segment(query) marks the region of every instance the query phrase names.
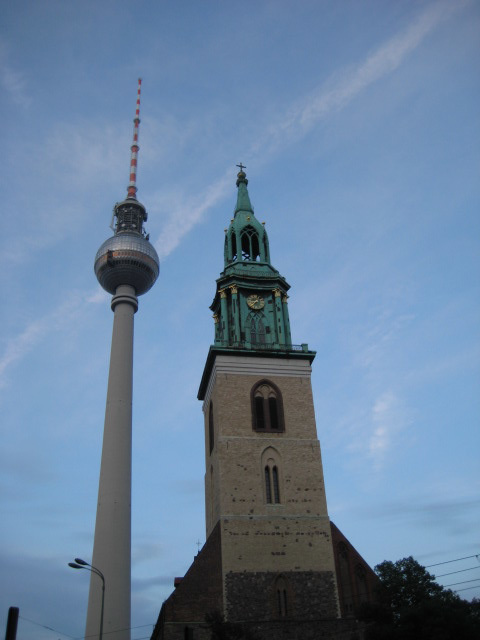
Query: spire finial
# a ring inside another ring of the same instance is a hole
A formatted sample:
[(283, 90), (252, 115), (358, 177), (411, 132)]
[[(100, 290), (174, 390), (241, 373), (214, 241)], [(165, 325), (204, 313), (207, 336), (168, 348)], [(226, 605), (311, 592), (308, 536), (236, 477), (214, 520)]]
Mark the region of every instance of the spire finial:
[(130, 179), (127, 191), (127, 198), (131, 198), (136, 199), (136, 194), (137, 190), (136, 183), (137, 157), (139, 148), (138, 144), (138, 140), (140, 117), (139, 119), (140, 110), (141, 78), (138, 78), (138, 85), (136, 107), (134, 122), (133, 142), (131, 148), (130, 175)]
[(248, 185), (248, 180), (247, 180), (245, 172), (243, 170), (247, 168), (247, 167), (240, 162), (240, 163), (236, 165), (236, 166), (240, 168), (240, 170), (237, 175), (237, 176), (236, 186), (238, 187), (241, 182), (245, 183), (245, 185)]

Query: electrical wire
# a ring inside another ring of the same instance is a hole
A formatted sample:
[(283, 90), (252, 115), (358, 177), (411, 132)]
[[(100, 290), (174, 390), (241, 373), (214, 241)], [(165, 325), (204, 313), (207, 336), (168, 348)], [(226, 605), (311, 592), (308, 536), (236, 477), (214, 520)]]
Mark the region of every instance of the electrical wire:
[(456, 559), (451, 560), (429, 565), (425, 565), (425, 568), (428, 568), (445, 564), (450, 563), (457, 562), (466, 559), (474, 558), (480, 559), (480, 554), (475, 554), (477, 555), (472, 555)]
[(478, 579), (469, 580), (455, 583), (452, 583), (448, 585), (443, 585), (444, 588), (448, 588), (448, 587), (457, 585), (462, 584), (470, 583), (471, 582), (475, 582), (480, 580), (480, 578), (476, 578)]
[(45, 629), (64, 636), (71, 639), (72, 640), (80, 640), (70, 635), (66, 634), (46, 625), (36, 622), (27, 618), (23, 616), (19, 615), (19, 618), (30, 623)]
[[(87, 636), (75, 637), (43, 624), (37, 622), (27, 618), (19, 614), (19, 619), (23, 620), (40, 627), (71, 639), (72, 640), (85, 640), (89, 637), (97, 637), (98, 633), (93, 636)], [(121, 631), (132, 630), (147, 627), (152, 627), (152, 631), (155, 626), (156, 625), (151, 623), (149, 624), (139, 625), (125, 629), (118, 629), (111, 631), (104, 632), (103, 636), (104, 635), (115, 633)], [(138, 640), (146, 640), (143, 638), (139, 638)]]
[(440, 574), (435, 576), (436, 579), (440, 577), (451, 575), (458, 573), (464, 572), (480, 568), (480, 566), (476, 566), (478, 567), (473, 567), (461, 570), (458, 570), (456, 571), (443, 574)]

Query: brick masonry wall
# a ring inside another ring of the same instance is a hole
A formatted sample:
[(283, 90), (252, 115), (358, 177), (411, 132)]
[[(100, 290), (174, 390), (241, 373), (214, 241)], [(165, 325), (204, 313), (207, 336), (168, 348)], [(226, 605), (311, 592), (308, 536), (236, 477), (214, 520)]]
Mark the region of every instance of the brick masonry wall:
[[(215, 445), (211, 454), (208, 445), (208, 402), (205, 406), (206, 458), (205, 490), (206, 495), (207, 535), (221, 516), (228, 515), (270, 515), (271, 505), (266, 504), (264, 492), (262, 454), (267, 447), (272, 447), (281, 459), (280, 478), (283, 510), (288, 509), (289, 515), (309, 515), (327, 516), (327, 512), (320, 447), (317, 437), (310, 378), (310, 368), (307, 362), (298, 375), (278, 375), (283, 366), (288, 374), (290, 366), (288, 361), (270, 361), (271, 372), (264, 363), (256, 375), (239, 371), (215, 373), (215, 382), (210, 390), (209, 401), (213, 402)], [(252, 429), (251, 388), (264, 377), (278, 386), (282, 395), (285, 424), (285, 431), (280, 433), (259, 433)]]
[[(206, 492), (207, 534), (220, 520), (222, 529), (222, 564), (224, 576), (231, 571), (335, 571), (322, 468), (320, 446), (317, 436), (310, 377), (311, 369), (309, 363), (275, 359), (231, 357), (224, 360), (219, 356), (220, 366), (215, 371), (205, 407), (206, 465), (205, 488)], [(285, 431), (273, 433), (256, 432), (252, 424), (251, 389), (264, 378), (274, 384), (281, 393)], [(279, 472), (280, 504), (267, 504), (265, 492), (265, 460), (271, 456)], [(209, 402), (213, 402), (215, 444), (211, 453), (208, 440)]]
[(256, 640), (364, 640), (364, 628), (354, 620), (347, 620), (337, 619), (335, 620), (303, 620), (305, 621), (291, 620), (273, 621), (261, 623), (246, 623), (244, 626), (245, 630), (253, 634)]
[(202, 640), (211, 637), (205, 629), (205, 614), (214, 611), (223, 611), (223, 592), (220, 537), (220, 527), (217, 526), (185, 575), (174, 591), (164, 603), (151, 640), (185, 640), (185, 627), (195, 628), (194, 640)]
[[(378, 578), (376, 574), (335, 524), (331, 522), (332, 541), (334, 552), (340, 608), (342, 617), (354, 616), (362, 602), (373, 602), (375, 598), (375, 590), (378, 583)], [(364, 578), (363, 584), (360, 583), (358, 576), (359, 570)], [(341, 566), (342, 560), (341, 555), (343, 550), (345, 567)]]
[(280, 517), (260, 518), (251, 519), (238, 518), (223, 519), (221, 523), (222, 533), (222, 563), (224, 575), (231, 571), (238, 572), (245, 571), (249, 572), (268, 571), (277, 573), (284, 571), (334, 571), (333, 551), (330, 536), (329, 523), (327, 519), (313, 518), (309, 519)]
[(332, 572), (323, 572), (285, 572), (281, 574), (269, 572), (258, 572), (228, 573), (225, 578), (227, 615), (229, 620), (238, 621), (261, 622), (281, 619), (277, 595), (277, 579), (281, 579), (287, 593), (287, 616), (282, 616), (289, 619), (302, 620), (337, 619), (337, 611), (334, 579)]

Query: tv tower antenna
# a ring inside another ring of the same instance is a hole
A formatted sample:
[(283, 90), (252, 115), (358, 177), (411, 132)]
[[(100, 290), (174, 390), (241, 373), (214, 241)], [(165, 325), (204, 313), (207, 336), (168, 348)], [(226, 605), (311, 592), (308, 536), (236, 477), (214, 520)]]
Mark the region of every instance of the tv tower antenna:
[(138, 78), (138, 84), (136, 108), (134, 123), (133, 142), (131, 148), (130, 175), (130, 181), (127, 190), (127, 198), (136, 198), (137, 189), (136, 184), (137, 160), (139, 148), (138, 143), (140, 117), (140, 105), (141, 85), (142, 79)]
[[(133, 342), (134, 332), (134, 315), (138, 308), (138, 296), (147, 292), (154, 285), (159, 273), (159, 259), (155, 249), (148, 240), (143, 227), (148, 215), (145, 208), (136, 198), (136, 180), (141, 80), (139, 78), (130, 165), (130, 178), (126, 199), (114, 206), (114, 235), (103, 243), (96, 254), (94, 266), (96, 276), (101, 286), (112, 295), (111, 306), (114, 316), (101, 463), (92, 565), (100, 570), (105, 577), (104, 632), (112, 640), (129, 640), (131, 623), (131, 494)], [(99, 578), (92, 573), (91, 577), (85, 637), (96, 639), (100, 626), (102, 594)]]

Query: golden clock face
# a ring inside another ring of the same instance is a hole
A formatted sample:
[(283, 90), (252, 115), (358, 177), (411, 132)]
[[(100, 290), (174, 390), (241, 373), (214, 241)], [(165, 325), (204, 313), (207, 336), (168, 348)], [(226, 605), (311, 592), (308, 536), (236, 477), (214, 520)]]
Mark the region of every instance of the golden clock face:
[(264, 299), (260, 296), (256, 294), (253, 294), (247, 297), (247, 303), (250, 308), (254, 310), (259, 310), (263, 308), (265, 304), (265, 303)]

